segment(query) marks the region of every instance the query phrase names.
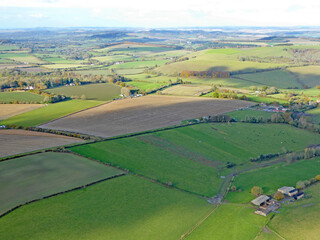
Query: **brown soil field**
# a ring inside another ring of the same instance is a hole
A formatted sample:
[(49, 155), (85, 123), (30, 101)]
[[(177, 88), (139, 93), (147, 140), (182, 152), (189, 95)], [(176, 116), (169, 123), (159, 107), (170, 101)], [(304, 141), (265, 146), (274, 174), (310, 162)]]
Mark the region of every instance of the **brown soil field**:
[(44, 105), (40, 104), (0, 104), (0, 120), (2, 120), (13, 116), (27, 112), (41, 107)]
[(75, 143), (80, 143), (85, 141), (78, 139), (70, 137), (51, 134), (47, 133), (35, 132), (23, 130), (9, 130), (3, 129), (5, 130), (0, 130), (0, 143), (1, 141), (0, 150), (0, 157), (4, 157), (8, 156), (41, 149), (70, 144)]
[(203, 116), (220, 114), (228, 112), (253, 105), (253, 103), (244, 101), (228, 100), (193, 97), (182, 97), (150, 95), (143, 97), (119, 100), (77, 113), (68, 116), (48, 123), (40, 126), (40, 127), (78, 132), (104, 137), (108, 137), (160, 128), (180, 124), (183, 120), (196, 118)]
[(28, 67), (32, 65), (26, 64), (22, 65), (21, 63), (21, 65), (13, 64), (0, 64), (0, 70), (11, 69), (21, 67)]
[(212, 87), (204, 85), (183, 85), (179, 84), (165, 89), (162, 91), (160, 91), (164, 94), (169, 95), (188, 96), (200, 96), (201, 94), (209, 92), (212, 88)]

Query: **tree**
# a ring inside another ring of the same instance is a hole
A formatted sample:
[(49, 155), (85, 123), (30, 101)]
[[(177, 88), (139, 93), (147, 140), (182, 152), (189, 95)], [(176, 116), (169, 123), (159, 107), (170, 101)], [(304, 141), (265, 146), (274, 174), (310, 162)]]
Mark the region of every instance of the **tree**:
[(320, 175), (318, 175), (315, 177), (319, 182), (320, 180)]
[(285, 197), (283, 193), (279, 192), (278, 192), (274, 194), (274, 199), (279, 200), (285, 199), (283, 198)]
[(254, 196), (258, 196), (262, 194), (263, 192), (262, 188), (258, 186), (254, 186), (253, 188), (252, 186), (251, 192)]
[(81, 100), (86, 100), (86, 97), (83, 93), (81, 96)]
[(309, 186), (309, 181), (305, 180), (306, 181), (298, 181), (296, 185), (296, 188), (299, 189), (305, 188), (308, 184)]
[(231, 186), (231, 190), (232, 192), (236, 192), (237, 191), (237, 187), (235, 186)]

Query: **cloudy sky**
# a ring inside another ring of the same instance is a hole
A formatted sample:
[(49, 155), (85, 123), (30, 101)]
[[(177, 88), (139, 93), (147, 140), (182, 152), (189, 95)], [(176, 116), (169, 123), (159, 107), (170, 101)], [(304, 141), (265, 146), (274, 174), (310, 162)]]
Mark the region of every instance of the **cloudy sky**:
[(185, 27), (228, 26), (320, 26), (320, 2), (313, 0), (268, 0), (270, 1), (248, 0), (165, 0), (156, 1), (148, 0), (50, 0), (0, 0), (0, 28), (53, 27), (170, 27)]

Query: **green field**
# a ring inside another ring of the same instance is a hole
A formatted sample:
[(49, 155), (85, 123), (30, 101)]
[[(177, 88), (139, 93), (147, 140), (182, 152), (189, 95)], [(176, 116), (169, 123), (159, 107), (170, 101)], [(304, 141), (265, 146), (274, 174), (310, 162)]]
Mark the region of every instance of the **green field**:
[(9, 118), (4, 121), (1, 121), (1, 124), (21, 126), (35, 126), (64, 116), (78, 111), (99, 105), (104, 103), (100, 101), (78, 100), (69, 100), (71, 101), (66, 101), (53, 104), (48, 104), (47, 106), (34, 110)]
[(229, 161), (238, 164), (248, 162), (251, 157), (256, 157), (262, 154), (282, 152), (285, 150), (301, 150), (310, 144), (315, 144), (320, 142), (320, 136), (287, 125), (271, 124), (258, 124), (236, 123), (234, 124), (204, 124), (180, 128), (172, 130), (168, 130), (143, 136), (127, 138), (74, 147), (71, 150), (85, 156), (109, 163), (153, 179), (156, 179), (163, 183), (171, 182), (175, 186), (182, 189), (207, 196), (212, 196), (217, 193), (221, 183), (220, 172)]
[(267, 226), (276, 232), (286, 239), (291, 240), (301, 239), (310, 240), (315, 240), (319, 239), (320, 231), (319, 225), (320, 225), (319, 213), (320, 211), (320, 183), (312, 186), (305, 191), (307, 195), (312, 198), (302, 200), (288, 205), (280, 209), (280, 213), (276, 215)]
[(135, 82), (133, 81), (131, 82), (126, 83), (131, 86), (135, 87), (144, 91), (151, 90), (155, 90), (160, 88), (165, 85), (167, 84), (158, 83), (148, 82)]
[(245, 74), (241, 74), (235, 75), (232, 77), (236, 77), (249, 81), (251, 84), (251, 86), (256, 86), (260, 87), (264, 85), (271, 87), (282, 88), (302, 88), (301, 84), (298, 83), (292, 75), (285, 71), (279, 70), (275, 70), (277, 71), (269, 71), (257, 73)]
[(228, 201), (235, 202), (248, 202), (255, 198), (250, 192), (251, 188), (254, 186), (259, 186), (263, 188), (264, 193), (269, 194), (275, 193), (277, 189), (283, 186), (296, 186), (296, 183), (301, 180), (307, 180), (312, 178), (319, 174), (320, 170), (320, 157), (315, 159), (307, 160), (300, 160), (296, 162), (290, 164), (286, 163), (281, 163), (268, 167), (263, 168), (240, 174), (239, 176), (234, 179), (233, 185), (242, 190), (241, 192), (229, 192), (226, 198)]
[(129, 239), (150, 240), (177, 240), (213, 208), (205, 200), (179, 191), (166, 188), (134, 176), (125, 176), (106, 181), (86, 188), (34, 203), (19, 209), (0, 219), (0, 239), (12, 240), (21, 239), (61, 239), (78, 240), (91, 239), (100, 240), (104, 239), (115, 240)]
[(1, 214), (21, 204), (56, 193), (61, 192), (90, 183), (116, 175), (121, 173), (121, 171), (75, 155), (71, 154), (47, 152), (39, 154), (27, 156), (6, 161), (0, 162), (0, 187), (1, 191), (0, 200), (0, 214)]
[(320, 124), (320, 108), (315, 108), (317, 109), (313, 109), (306, 112), (306, 113), (311, 114), (312, 114), (311, 119), (316, 123)]
[(109, 67), (112, 68), (143, 68), (148, 67), (159, 66), (164, 64), (168, 61), (166, 60), (157, 60), (153, 61), (139, 61), (127, 62), (119, 64), (115, 64)]
[(59, 64), (55, 64), (41, 65), (45, 68), (50, 69), (57, 69), (72, 68), (76, 68), (81, 66), (85, 66), (80, 64), (61, 63), (57, 63)]
[(314, 87), (318, 85), (320, 85), (319, 77), (320, 75), (320, 66), (314, 65), (310, 65), (312, 66), (308, 66), (289, 68), (288, 70), (296, 75), (300, 82), (301, 82), (307, 86), (310, 87)]
[(201, 85), (191, 85), (179, 84), (165, 89), (161, 91), (163, 95), (164, 94), (169, 95), (188, 96), (200, 96), (200, 95), (209, 91), (212, 91), (212, 87), (211, 86)]
[(264, 119), (268, 119), (274, 114), (272, 113), (259, 110), (251, 109), (239, 109), (241, 110), (231, 112), (226, 114), (226, 115), (230, 115), (229, 116), (237, 121), (242, 121), (246, 120), (247, 117), (254, 117), (258, 118), (261, 117)]
[(28, 92), (0, 92), (0, 103), (12, 103), (15, 101), (17, 101), (21, 103), (40, 103), (44, 100), (44, 96)]
[(186, 238), (188, 240), (209, 240), (213, 239), (216, 240), (243, 240), (253, 240), (258, 234), (267, 222), (268, 218), (253, 214), (254, 209), (249, 206), (243, 205), (237, 205), (223, 204), (216, 209), (207, 219)]
[(80, 86), (65, 86), (46, 90), (47, 92), (57, 94), (62, 94), (68, 97), (76, 97), (80, 98), (83, 94), (85, 96), (87, 100), (91, 100), (106, 101), (111, 100), (118, 97), (119, 96), (121, 91), (121, 87), (118, 86), (113, 84), (105, 83), (100, 83), (96, 84), (88, 84)]

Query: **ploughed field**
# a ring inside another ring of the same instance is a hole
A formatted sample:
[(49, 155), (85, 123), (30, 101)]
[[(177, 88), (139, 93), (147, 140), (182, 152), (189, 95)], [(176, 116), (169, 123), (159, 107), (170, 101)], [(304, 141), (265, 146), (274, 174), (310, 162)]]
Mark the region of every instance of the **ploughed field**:
[(73, 154), (47, 152), (39, 154), (32, 155), (0, 162), (0, 187), (1, 191), (0, 200), (0, 215), (13, 208), (21, 204), (50, 195), (68, 190), (77, 187), (101, 180), (122, 173), (121, 171), (98, 163)]
[(38, 104), (0, 104), (0, 120), (2, 120), (20, 114), (36, 109), (41, 107), (44, 105)]
[(138, 132), (180, 124), (182, 120), (196, 118), (204, 116), (221, 114), (253, 105), (253, 103), (242, 101), (184, 97), (160, 96), (153, 95), (144, 97), (134, 98), (129, 98), (112, 102), (107, 104), (68, 116), (40, 126), (46, 128), (64, 130), (89, 134), (104, 137), (108, 137)]
[(0, 158), (8, 156), (32, 151), (41, 149), (65, 145), (75, 143), (80, 143), (84, 141), (79, 139), (58, 135), (45, 133), (28, 131), (22, 130), (0, 130), (0, 143), (1, 141), (0, 150)]

